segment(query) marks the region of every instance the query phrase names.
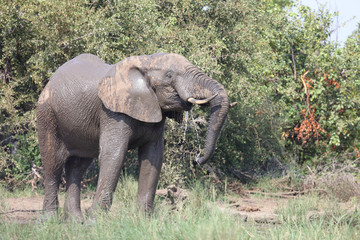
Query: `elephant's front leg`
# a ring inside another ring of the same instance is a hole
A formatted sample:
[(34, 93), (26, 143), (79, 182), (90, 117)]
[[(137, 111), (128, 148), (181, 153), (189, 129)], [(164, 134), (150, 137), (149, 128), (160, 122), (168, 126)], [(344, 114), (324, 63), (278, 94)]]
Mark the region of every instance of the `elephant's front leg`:
[(115, 190), (126, 155), (128, 147), (128, 138), (123, 135), (121, 140), (118, 139), (122, 132), (113, 131), (102, 135), (100, 142), (100, 146), (99, 167), (100, 169), (96, 192), (93, 203), (89, 211), (89, 214), (92, 215), (94, 211), (100, 207), (101, 209), (108, 210), (112, 203), (113, 194)]
[(162, 165), (164, 145), (163, 137), (161, 136), (157, 142), (151, 142), (144, 145), (139, 148), (140, 173), (139, 174), (139, 182), (137, 198), (137, 204), (147, 212), (151, 212), (153, 209), (153, 204), (156, 190), (159, 178)]

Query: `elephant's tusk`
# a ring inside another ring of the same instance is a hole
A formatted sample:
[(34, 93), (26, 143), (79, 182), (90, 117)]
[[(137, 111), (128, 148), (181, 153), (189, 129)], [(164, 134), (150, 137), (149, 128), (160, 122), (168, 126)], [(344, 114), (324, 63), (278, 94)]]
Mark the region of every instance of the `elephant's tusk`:
[(199, 99), (192, 98), (188, 98), (187, 101), (188, 102), (192, 103), (193, 104), (199, 104), (197, 105), (205, 104), (212, 100), (213, 99), (217, 96), (217, 93), (212, 96), (208, 98), (199, 100)]

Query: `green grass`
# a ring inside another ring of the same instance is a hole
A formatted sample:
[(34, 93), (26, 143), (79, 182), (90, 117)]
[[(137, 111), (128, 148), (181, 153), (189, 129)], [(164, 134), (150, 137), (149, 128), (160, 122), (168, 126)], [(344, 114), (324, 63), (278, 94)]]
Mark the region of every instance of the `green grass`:
[[(0, 239), (89, 239), (360, 239), (360, 214), (355, 208), (348, 210), (341, 210), (339, 202), (333, 199), (322, 199), (314, 195), (309, 195), (293, 200), (289, 200), (288, 204), (277, 210), (281, 224), (259, 224), (251, 221), (245, 222), (235, 216), (230, 216), (217, 208), (219, 201), (225, 201), (221, 193), (217, 193), (210, 185), (196, 184), (189, 192), (188, 199), (175, 210), (163, 199), (157, 198), (154, 214), (150, 217), (146, 217), (136, 209), (135, 202), (137, 187), (137, 182), (131, 178), (127, 178), (119, 183), (110, 212), (99, 214), (96, 223), (92, 225), (83, 225), (56, 219), (43, 223), (20, 224), (16, 223), (0, 223)], [(353, 201), (356, 207), (357, 202)]]
[(271, 235), (271, 239), (335, 239), (360, 239), (360, 215), (355, 206), (359, 203), (355, 203), (354, 207), (349, 209), (340, 206), (340, 202), (333, 198), (325, 199), (315, 195), (308, 195), (288, 202), (288, 205), (283, 208), (278, 210), (278, 214), (281, 216), (282, 224), (274, 228), (270, 231)]
[(18, 188), (17, 188), (11, 191), (7, 190), (5, 186), (2, 184), (0, 184), (0, 200), (3, 199), (7, 198), (26, 197), (32, 197), (37, 195), (38, 194), (43, 194), (43, 189), (40, 190), (36, 192), (30, 187), (32, 186), (26, 186)]

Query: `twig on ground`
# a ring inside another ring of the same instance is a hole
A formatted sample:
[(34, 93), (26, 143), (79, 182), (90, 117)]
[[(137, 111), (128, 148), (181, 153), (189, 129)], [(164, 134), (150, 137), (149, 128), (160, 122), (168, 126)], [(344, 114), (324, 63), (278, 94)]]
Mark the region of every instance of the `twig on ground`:
[(257, 194), (271, 197), (288, 198), (294, 198), (298, 196), (298, 195), (302, 195), (306, 192), (302, 191), (285, 192), (279, 193), (270, 193), (258, 191), (248, 190), (250, 191), (245, 191), (245, 193), (252, 194)]
[(295, 198), (300, 195), (303, 195), (310, 192), (321, 192), (327, 194), (327, 191), (324, 189), (308, 189), (310, 190), (300, 191), (281, 192), (279, 193), (270, 193), (253, 190), (244, 191), (246, 192), (244, 193), (251, 194), (257, 194), (271, 197), (288, 198)]
[(43, 210), (10, 210), (12, 211), (0, 212), (0, 215), (7, 214), (15, 213), (20, 212), (43, 212)]

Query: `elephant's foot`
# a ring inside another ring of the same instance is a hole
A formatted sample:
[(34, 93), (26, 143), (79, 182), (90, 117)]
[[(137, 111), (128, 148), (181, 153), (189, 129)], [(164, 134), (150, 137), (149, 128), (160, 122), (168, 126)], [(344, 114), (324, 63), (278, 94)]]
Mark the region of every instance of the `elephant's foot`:
[(138, 211), (139, 211), (146, 217), (150, 217), (154, 212), (154, 208), (152, 204), (148, 203), (141, 203), (137, 202), (137, 207)]
[(80, 211), (76, 211), (68, 212), (70, 211), (65, 211), (65, 221), (70, 222), (75, 222), (83, 224), (85, 221), (83, 215)]
[(83, 224), (88, 226), (92, 226), (96, 224), (97, 219), (95, 215), (91, 215), (87, 216), (87, 217)]
[(68, 200), (70, 199), (66, 199), (64, 206), (64, 211), (65, 221), (69, 222), (73, 222), (84, 223), (84, 219), (83, 215), (81, 211), (80, 205), (75, 203), (70, 203), (72, 202)]
[(87, 225), (91, 226), (95, 224), (99, 215), (102, 213), (104, 213), (104, 209), (103, 209), (97, 204), (92, 203), (94, 204), (89, 208), (86, 211), (86, 219), (84, 223), (86, 225)]

